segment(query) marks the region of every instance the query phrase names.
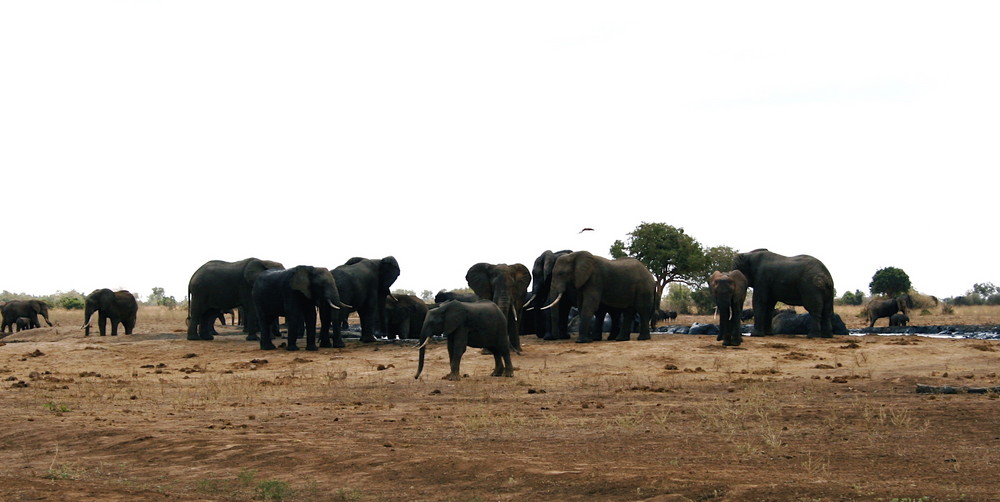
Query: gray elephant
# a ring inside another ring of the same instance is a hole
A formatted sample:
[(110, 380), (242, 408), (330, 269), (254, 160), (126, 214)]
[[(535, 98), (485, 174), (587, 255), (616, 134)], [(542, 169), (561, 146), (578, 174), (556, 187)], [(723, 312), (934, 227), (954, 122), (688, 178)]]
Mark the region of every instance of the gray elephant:
[(318, 350), (316, 343), (316, 329), (317, 307), (321, 305), (334, 310), (351, 307), (341, 303), (338, 289), (333, 276), (327, 268), (301, 265), (287, 270), (268, 270), (263, 272), (256, 278), (252, 291), (253, 304), (261, 331), (259, 342), (261, 350), (271, 350), (276, 349), (271, 338), (278, 335), (276, 331), (278, 317), (284, 317), (288, 332), (287, 350), (291, 351), (298, 350), (297, 341), (305, 332), (306, 342), (306, 350)]
[(571, 253), (571, 249), (554, 252), (547, 249), (535, 260), (532, 269), (532, 290), (529, 296), (530, 300), (525, 305), (526, 316), (532, 316), (537, 336), (546, 340), (570, 339), (568, 324), (570, 316), (570, 310), (576, 303), (576, 293), (575, 288), (569, 287), (563, 292), (563, 299), (556, 309), (541, 310), (549, 296), (552, 284), (552, 272), (556, 261), (559, 257)]
[(425, 319), (429, 309), (428, 305), (418, 297), (413, 295), (392, 295), (386, 299), (386, 311), (388, 326), (388, 334), (390, 338), (411, 339), (418, 339)]
[(889, 322), (889, 326), (898, 327), (906, 327), (910, 319), (906, 313), (902, 313), (891, 314)]
[(747, 292), (748, 285), (747, 280), (743, 273), (738, 270), (728, 272), (714, 271), (711, 275), (708, 282), (710, 292), (715, 301), (720, 319), (718, 340), (722, 341), (724, 346), (739, 346), (742, 342), (740, 316)]
[(20, 317), (16, 319), (16, 331), (20, 332), (24, 330), (32, 329), (31, 319), (27, 317)]
[(497, 305), (491, 301), (482, 300), (474, 303), (455, 301), (448, 301), (428, 313), (420, 334), (419, 357), (418, 369), (415, 378), (419, 379), (423, 369), (426, 346), (433, 335), (443, 334), (447, 339), (451, 372), (444, 379), (461, 380), (460, 365), (461, 359), (467, 347), (481, 348), (489, 350), (495, 358), (495, 366), (492, 376), (513, 377), (513, 368), (510, 353), (511, 349), (507, 329), (507, 320)]
[(3, 320), (0, 326), (0, 332), (14, 331), (14, 327), (18, 318), (25, 317), (29, 318), (29, 329), (40, 327), (41, 325), (38, 319), (38, 315), (42, 315), (49, 327), (53, 325), (49, 318), (49, 307), (44, 301), (38, 300), (15, 300), (6, 303), (2, 309), (2, 316)]
[[(808, 334), (812, 321), (811, 315), (807, 313), (798, 314), (793, 310), (784, 310), (780, 311), (774, 311), (774, 315), (771, 321), (771, 329), (774, 334), (783, 335), (801, 335)], [(834, 312), (831, 323), (833, 335), (848, 335), (849, 332), (845, 324), (839, 315)]]
[[(625, 319), (632, 319), (636, 313), (640, 316), (639, 340), (650, 340), (650, 321), (655, 301), (655, 280), (644, 264), (634, 258), (624, 258), (612, 260), (597, 256), (585, 251), (578, 251), (558, 257), (553, 267), (553, 277), (547, 306), (542, 309), (549, 309), (559, 304), (568, 289), (575, 288), (580, 310), (580, 327), (577, 343), (588, 343), (592, 341), (591, 335), (595, 314), (603, 305), (609, 309), (617, 309)], [(629, 341), (632, 323), (624, 322), (615, 341)]]
[(91, 318), (94, 313), (98, 312), (98, 325), (100, 336), (105, 336), (107, 320), (111, 320), (111, 336), (117, 336), (118, 324), (122, 324), (126, 335), (132, 335), (136, 321), (138, 305), (134, 295), (127, 290), (113, 291), (106, 288), (95, 290), (86, 297), (85, 304), (85, 314), (84, 323), (82, 327), (85, 331), (85, 336), (90, 336)]
[(474, 265), (469, 268), (466, 275), (466, 281), (480, 299), (490, 300), (497, 304), (507, 319), (507, 329), (511, 347), (519, 355), (522, 351), (520, 341), (520, 324), (521, 311), (527, 295), (527, 288), (531, 281), (531, 276), (527, 267), (519, 263), (511, 264), (493, 264), (481, 262)]
[(454, 300), (466, 302), (474, 302), (479, 301), (480, 298), (474, 293), (465, 293), (453, 291), (449, 291), (441, 290), (435, 295), (434, 300), (435, 304), (441, 304), (447, 301)]
[(909, 294), (904, 294), (894, 298), (882, 300), (874, 300), (870, 301), (866, 308), (869, 322), (869, 327), (874, 327), (875, 322), (880, 318), (890, 318), (890, 326), (891, 324), (891, 315), (898, 313), (906, 314), (910, 309), (914, 307), (913, 301)]
[(734, 269), (741, 271), (747, 278), (749, 286), (753, 288), (754, 329), (753, 336), (773, 335), (771, 327), (771, 312), (779, 301), (789, 305), (803, 306), (811, 316), (813, 322), (809, 332), (809, 337), (833, 337), (832, 327), (834, 284), (831, 274), (821, 261), (811, 256), (803, 255), (788, 257), (761, 248), (747, 253), (738, 253), (734, 258)]
[[(376, 337), (385, 336), (386, 314), (386, 300), (391, 295), (390, 288), (400, 274), (399, 264), (392, 255), (380, 259), (352, 258), (343, 265), (337, 267), (332, 270), (343, 303), (354, 306), (350, 309), (341, 309), (336, 317), (329, 308), (320, 307), (321, 328), (320, 347), (343, 347), (344, 343), (340, 337), (340, 325), (347, 320), (350, 312), (357, 311), (361, 325), (361, 341), (367, 343), (376, 341)], [(331, 342), (331, 327), (334, 334)]]
[(244, 331), (248, 333), (247, 340), (256, 340), (259, 328), (252, 298), (252, 287), (258, 276), (266, 270), (280, 270), (285, 268), (281, 263), (253, 258), (248, 258), (237, 262), (213, 260), (202, 265), (191, 277), (188, 288), (188, 340), (212, 340), (215, 333), (214, 322), (223, 310), (239, 307), (245, 320)]

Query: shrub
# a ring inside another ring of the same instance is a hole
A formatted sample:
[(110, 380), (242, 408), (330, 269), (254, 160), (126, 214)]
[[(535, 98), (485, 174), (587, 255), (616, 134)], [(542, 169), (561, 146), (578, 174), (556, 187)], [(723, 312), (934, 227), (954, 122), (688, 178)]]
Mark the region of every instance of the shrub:
[(81, 310), (85, 308), (85, 301), (83, 298), (70, 296), (64, 296), (57, 302), (57, 306), (69, 310)]

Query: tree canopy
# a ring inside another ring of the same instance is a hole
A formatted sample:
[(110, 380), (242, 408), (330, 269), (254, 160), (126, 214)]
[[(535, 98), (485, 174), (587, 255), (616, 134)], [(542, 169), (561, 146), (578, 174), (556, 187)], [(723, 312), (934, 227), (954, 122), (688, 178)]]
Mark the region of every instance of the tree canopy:
[(678, 282), (694, 286), (704, 283), (711, 270), (706, 270), (710, 265), (710, 259), (698, 241), (684, 232), (683, 228), (679, 228), (663, 223), (649, 223), (643, 222), (628, 234), (627, 243), (617, 239), (611, 246), (610, 253), (614, 258), (633, 257), (645, 264), (655, 278), (657, 298), (661, 298), (666, 285), (672, 282)]
[(894, 267), (886, 267), (879, 270), (875, 273), (869, 286), (870, 291), (873, 295), (882, 294), (892, 297), (908, 292), (912, 286), (908, 275), (901, 269)]

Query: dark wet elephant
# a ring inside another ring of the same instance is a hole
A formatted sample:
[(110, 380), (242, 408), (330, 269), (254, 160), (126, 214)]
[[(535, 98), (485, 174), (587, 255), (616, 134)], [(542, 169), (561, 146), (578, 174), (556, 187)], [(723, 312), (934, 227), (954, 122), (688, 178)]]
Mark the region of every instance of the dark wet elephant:
[(13, 332), (18, 318), (25, 317), (29, 318), (29, 324), (30, 328), (42, 327), (37, 317), (41, 315), (49, 326), (53, 325), (49, 318), (49, 307), (44, 301), (38, 300), (14, 300), (5, 304), (2, 309), (2, 316), (3, 320), (0, 326), (0, 332), (8, 331)]
[[(774, 311), (774, 315), (771, 321), (772, 334), (783, 335), (805, 335), (809, 333), (812, 320), (812, 316), (807, 313), (798, 314), (793, 310), (784, 310), (780, 311)], [(845, 324), (839, 315), (834, 313), (831, 320), (832, 332), (835, 335), (848, 335), (849, 332)]]
[(738, 270), (728, 272), (714, 271), (708, 281), (710, 292), (715, 302), (720, 321), (719, 325), (720, 333), (718, 339), (722, 341), (724, 346), (739, 346), (742, 342), (740, 316), (747, 293), (748, 283), (743, 273)]
[(898, 327), (905, 327), (910, 320), (907, 314), (903, 313), (897, 313), (890, 316), (889, 326)]
[(522, 351), (520, 341), (520, 324), (521, 311), (526, 299), (528, 285), (531, 281), (531, 276), (527, 267), (520, 263), (510, 264), (493, 264), (481, 262), (470, 267), (467, 272), (466, 281), (480, 299), (489, 300), (497, 304), (507, 320), (507, 329), (510, 340), (511, 349), (520, 354)]
[[(577, 251), (559, 257), (554, 265), (552, 284), (546, 309), (552, 308), (559, 304), (566, 289), (575, 288), (580, 308), (580, 330), (577, 343), (587, 343), (592, 341), (591, 334), (595, 313), (603, 306), (609, 309), (618, 309), (625, 319), (630, 319), (636, 314), (640, 316), (639, 340), (650, 340), (650, 320), (655, 302), (655, 281), (648, 269), (638, 260), (631, 258), (623, 258), (612, 260), (597, 256), (585, 251)], [(615, 340), (625, 341), (630, 339), (631, 323), (625, 322)]]
[(891, 299), (879, 300), (874, 300), (870, 301), (866, 308), (869, 322), (869, 327), (874, 327), (875, 322), (881, 318), (890, 318), (890, 326), (891, 324), (891, 315), (898, 313), (907, 314), (909, 310), (915, 306), (912, 299), (909, 294), (904, 294)]
[(259, 341), (261, 350), (271, 350), (276, 349), (271, 338), (277, 335), (276, 330), (278, 317), (284, 317), (288, 332), (287, 350), (291, 351), (298, 350), (297, 341), (305, 332), (306, 350), (318, 350), (316, 343), (316, 329), (317, 307), (322, 306), (336, 310), (351, 306), (342, 304), (334, 277), (327, 268), (301, 265), (287, 270), (270, 270), (262, 272), (257, 278), (252, 289), (253, 306), (258, 317), (258, 323), (262, 328)]
[(328, 308), (320, 307), (321, 328), (320, 347), (343, 347), (344, 343), (340, 335), (340, 325), (347, 320), (350, 312), (357, 311), (361, 326), (361, 341), (366, 343), (376, 341), (376, 337), (385, 336), (386, 312), (386, 302), (390, 294), (390, 288), (400, 274), (399, 264), (392, 255), (380, 259), (352, 258), (343, 265), (337, 267), (332, 270), (343, 303), (351, 305), (352, 309), (341, 309), (337, 316)]
[(247, 340), (256, 340), (259, 328), (252, 298), (252, 287), (258, 276), (266, 270), (280, 270), (285, 268), (281, 263), (253, 258), (249, 258), (236, 262), (213, 260), (202, 265), (191, 277), (188, 288), (188, 340), (212, 340), (215, 332), (213, 324), (222, 310), (241, 307), (241, 316), (245, 321), (244, 331), (248, 333)]
[(387, 331), (390, 339), (396, 338), (405, 339), (418, 339), (429, 308), (425, 301), (414, 295), (391, 295), (386, 300), (386, 311), (388, 326)]
[(85, 314), (83, 328), (87, 337), (90, 333), (91, 321), (93, 313), (98, 312), (98, 327), (100, 336), (105, 336), (107, 320), (111, 320), (111, 336), (117, 336), (119, 323), (123, 326), (126, 335), (131, 335), (135, 326), (138, 308), (138, 304), (134, 295), (126, 290), (113, 291), (107, 288), (95, 290), (86, 297), (85, 304)]
[(507, 320), (497, 305), (491, 301), (482, 300), (475, 302), (447, 301), (429, 312), (422, 327), (420, 337), (418, 370), (415, 378), (419, 378), (423, 369), (426, 346), (432, 336), (443, 334), (447, 339), (451, 372), (444, 379), (457, 380), (461, 379), (460, 365), (461, 359), (467, 347), (487, 349), (495, 358), (495, 368), (491, 376), (513, 377), (513, 368), (510, 353), (511, 349), (507, 329)]
[(568, 323), (570, 316), (570, 309), (576, 305), (576, 293), (575, 288), (569, 287), (563, 292), (563, 299), (557, 308), (542, 310), (548, 300), (552, 284), (552, 272), (556, 261), (559, 257), (573, 252), (569, 250), (556, 251), (546, 250), (535, 260), (532, 269), (532, 289), (529, 295), (530, 300), (525, 304), (525, 315), (534, 317), (534, 324), (536, 328), (536, 335), (546, 340), (569, 339)]
[(480, 298), (474, 293), (464, 293), (453, 291), (449, 291), (441, 290), (435, 295), (434, 300), (435, 304), (440, 304), (452, 300), (467, 302), (477, 302)]
[(734, 259), (734, 268), (745, 275), (753, 292), (754, 327), (752, 336), (761, 336), (773, 334), (771, 328), (771, 313), (779, 301), (789, 305), (803, 306), (812, 317), (813, 323), (809, 333), (809, 337), (833, 337), (832, 327), (834, 284), (831, 274), (821, 261), (811, 256), (803, 255), (788, 257), (761, 248), (747, 253), (738, 253)]

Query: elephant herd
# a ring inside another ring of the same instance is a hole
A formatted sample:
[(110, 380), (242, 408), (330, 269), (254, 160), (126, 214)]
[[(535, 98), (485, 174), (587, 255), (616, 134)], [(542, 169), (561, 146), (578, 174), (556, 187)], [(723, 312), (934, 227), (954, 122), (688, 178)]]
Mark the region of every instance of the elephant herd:
[[(467, 347), (484, 348), (495, 356), (494, 376), (512, 376), (510, 351), (521, 353), (522, 324), (527, 324), (544, 340), (569, 339), (569, 315), (572, 308), (579, 310), (578, 344), (602, 340), (605, 316), (610, 314), (612, 321), (608, 340), (626, 341), (638, 330), (638, 340), (650, 340), (651, 318), (669, 316), (657, 308), (655, 279), (645, 265), (633, 258), (608, 259), (583, 251), (546, 251), (536, 259), (530, 272), (524, 264), (476, 263), (469, 268), (465, 278), (473, 294), (440, 291), (431, 305), (412, 295), (393, 295), (389, 290), (401, 272), (394, 256), (374, 259), (356, 257), (333, 269), (302, 265), (287, 269), (280, 262), (251, 258), (235, 262), (210, 260), (195, 271), (188, 284), (187, 340), (213, 340), (215, 321), (238, 307), (248, 340), (258, 340), (261, 350), (274, 350), (279, 317), (285, 320), (287, 335), (286, 350), (299, 350), (298, 341), (305, 338), (305, 350), (345, 346), (341, 331), (351, 313), (357, 313), (361, 327), (361, 341), (369, 344), (381, 336), (418, 339), (420, 355), (417, 377), (421, 374), (427, 341), (436, 334), (447, 337), (451, 371), (447, 378), (458, 379), (460, 360)], [(719, 339), (726, 346), (740, 345), (742, 338), (740, 321), (754, 317), (753, 336), (773, 335), (772, 316), (777, 302), (806, 308), (809, 337), (831, 337), (833, 332), (833, 277), (821, 261), (808, 255), (787, 257), (762, 249), (736, 254), (731, 272), (715, 271), (707, 281), (719, 313)], [(89, 335), (92, 315), (97, 312), (100, 335), (105, 336), (107, 320), (111, 320), (111, 335), (115, 337), (120, 323), (130, 335), (136, 323), (137, 303), (131, 292), (99, 289), (87, 296), (83, 330)], [(9, 302), (3, 306), (3, 330), (39, 327), (39, 314), (49, 323), (47, 306), (38, 300)], [(908, 297), (872, 303), (868, 311), (871, 326), (880, 317), (890, 317), (890, 323), (906, 323), (905, 312), (913, 303)], [(753, 289), (753, 311), (741, 309), (749, 287)], [(317, 316), (321, 327), (317, 342)]]

